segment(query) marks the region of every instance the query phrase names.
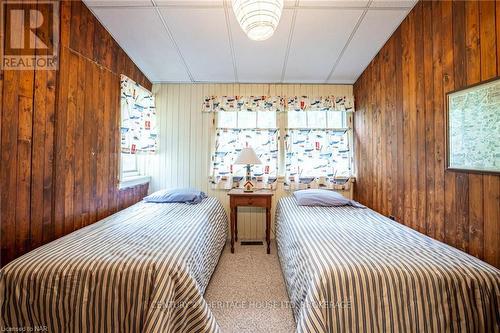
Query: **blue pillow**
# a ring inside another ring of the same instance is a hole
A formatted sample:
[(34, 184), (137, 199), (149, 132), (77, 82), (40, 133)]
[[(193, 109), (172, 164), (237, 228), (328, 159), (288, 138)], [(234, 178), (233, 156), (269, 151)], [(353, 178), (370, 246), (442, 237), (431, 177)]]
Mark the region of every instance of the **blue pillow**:
[(294, 195), (297, 200), (298, 205), (305, 206), (322, 206), (326, 207), (335, 206), (344, 206), (349, 205), (360, 208), (366, 208), (366, 207), (352, 200), (346, 198), (339, 193), (331, 190), (317, 189), (309, 189), (305, 190), (299, 190), (294, 192)]
[(148, 202), (157, 203), (179, 203), (196, 204), (200, 203), (203, 199), (207, 197), (205, 193), (195, 189), (186, 188), (180, 189), (159, 190), (144, 198), (144, 201)]

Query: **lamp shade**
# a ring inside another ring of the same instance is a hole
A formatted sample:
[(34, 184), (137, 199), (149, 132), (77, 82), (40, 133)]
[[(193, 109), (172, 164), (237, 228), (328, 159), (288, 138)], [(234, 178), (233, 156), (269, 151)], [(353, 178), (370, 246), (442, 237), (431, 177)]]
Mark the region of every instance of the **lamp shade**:
[(262, 163), (253, 149), (249, 147), (247, 147), (242, 149), (236, 161), (235, 160), (235, 164), (244, 165), (248, 165), (248, 164), (252, 165), (257, 164), (262, 164)]
[(283, 8), (283, 0), (233, 0), (232, 3), (233, 10), (240, 25), (243, 30), (251, 40), (260, 41), (265, 40), (271, 37), (276, 29), (280, 19)]

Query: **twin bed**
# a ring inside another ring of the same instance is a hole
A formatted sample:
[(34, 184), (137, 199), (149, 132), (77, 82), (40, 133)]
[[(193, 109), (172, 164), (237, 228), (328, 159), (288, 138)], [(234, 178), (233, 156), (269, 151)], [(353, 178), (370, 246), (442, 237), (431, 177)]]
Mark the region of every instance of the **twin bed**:
[(298, 332), (500, 332), (500, 271), (484, 262), (391, 220), (371, 210), (349, 206), (335, 207), (315, 207), (299, 206), (294, 196), (280, 199), (277, 207), (276, 236), (279, 257), (293, 309)]
[[(15, 260), (0, 271), (0, 327), (46, 328), (50, 332), (218, 332), (219, 327), (203, 297), (204, 292), (217, 263), (227, 235), (227, 217), (221, 204), (214, 198), (207, 198), (197, 205), (140, 203), (96, 223), (39, 248)], [(477, 259), (388, 219), (369, 209), (350, 207), (300, 207), (293, 196), (278, 201), (276, 220), (276, 235), (278, 253), (297, 325), (297, 332), (356, 332), (379, 331), (407, 332), (430, 331), (498, 332), (500, 328), (500, 271)]]
[(214, 332), (218, 330), (217, 323), (203, 297), (205, 289), (215, 268), (226, 239), (228, 225), (225, 210), (216, 198), (207, 198), (198, 204), (170, 203), (164, 204), (141, 202), (115, 214), (97, 223), (79, 230), (28, 253), (4, 267), (0, 274), (0, 327), (23, 328), (51, 332)]

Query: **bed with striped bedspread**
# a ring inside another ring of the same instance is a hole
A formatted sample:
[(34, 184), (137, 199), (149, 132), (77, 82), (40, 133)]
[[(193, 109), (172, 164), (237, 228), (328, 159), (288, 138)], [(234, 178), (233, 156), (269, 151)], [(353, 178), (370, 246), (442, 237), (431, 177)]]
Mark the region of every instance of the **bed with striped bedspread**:
[(221, 204), (216, 198), (206, 198), (198, 205), (176, 204), (160, 204), (140, 202), (97, 223), (79, 230), (32, 251), (5, 266), (0, 272), (0, 327), (53, 332), (217, 332), (219, 328), (203, 296), (225, 243), (227, 231), (227, 216)]
[(500, 332), (500, 271), (493, 267), (471, 256), (417, 232), (368, 209), (350, 207), (312, 207), (298, 206), (295, 197), (286, 197), (278, 202), (276, 217), (276, 233), (278, 252), (297, 326), (299, 332)]

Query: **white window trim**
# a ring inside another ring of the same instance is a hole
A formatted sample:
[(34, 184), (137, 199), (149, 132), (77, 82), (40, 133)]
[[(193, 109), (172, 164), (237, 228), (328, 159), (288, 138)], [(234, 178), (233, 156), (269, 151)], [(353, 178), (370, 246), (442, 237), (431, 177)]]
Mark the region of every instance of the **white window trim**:
[(122, 178), (125, 179), (131, 178), (133, 177), (140, 176), (140, 174), (138, 170), (134, 170), (130, 171), (127, 171), (122, 173)]
[(151, 178), (150, 176), (145, 176), (138, 175), (134, 176), (131, 176), (124, 178), (120, 180), (118, 188), (123, 189), (140, 185), (145, 184), (150, 182)]
[(132, 187), (148, 183), (150, 182), (151, 178), (150, 176), (141, 175), (139, 171), (137, 170), (122, 172), (122, 160), (120, 155), (120, 170), (119, 168), (120, 174), (120, 180), (118, 185), (118, 189), (123, 189)]

